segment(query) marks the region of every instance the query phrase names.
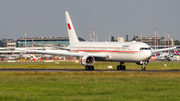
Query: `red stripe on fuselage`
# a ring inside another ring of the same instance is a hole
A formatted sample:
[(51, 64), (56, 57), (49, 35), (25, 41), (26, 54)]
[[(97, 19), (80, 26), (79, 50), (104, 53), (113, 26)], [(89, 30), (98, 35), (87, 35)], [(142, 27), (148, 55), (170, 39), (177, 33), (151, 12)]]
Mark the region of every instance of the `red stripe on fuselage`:
[(70, 31), (71, 29), (71, 27), (69, 23), (67, 25), (69, 29)]
[(134, 53), (141, 52), (143, 51), (121, 51), (109, 50), (74, 50), (72, 51), (77, 51), (90, 52), (116, 52), (129, 53)]

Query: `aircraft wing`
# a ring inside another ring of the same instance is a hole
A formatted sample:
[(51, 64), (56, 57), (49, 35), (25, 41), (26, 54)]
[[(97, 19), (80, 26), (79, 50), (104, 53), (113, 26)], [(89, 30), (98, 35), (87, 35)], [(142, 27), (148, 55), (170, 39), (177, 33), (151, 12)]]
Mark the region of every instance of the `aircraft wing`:
[(105, 58), (109, 55), (105, 54), (101, 54), (93, 53), (87, 53), (81, 52), (77, 53), (68, 51), (54, 50), (31, 50), (21, 49), (15, 48), (15, 51), (22, 51), (31, 52), (38, 53), (47, 54), (56, 55), (60, 55), (75, 56), (80, 56), (89, 55), (95, 57), (100, 57)]
[(66, 47), (61, 47), (48, 45), (38, 44), (33, 44), (39, 46), (52, 47), (63, 50), (68, 50), (69, 52), (70, 49)]
[(165, 48), (156, 50), (152, 50), (153, 53), (165, 51), (170, 50), (176, 50), (176, 47), (171, 47), (173, 48)]

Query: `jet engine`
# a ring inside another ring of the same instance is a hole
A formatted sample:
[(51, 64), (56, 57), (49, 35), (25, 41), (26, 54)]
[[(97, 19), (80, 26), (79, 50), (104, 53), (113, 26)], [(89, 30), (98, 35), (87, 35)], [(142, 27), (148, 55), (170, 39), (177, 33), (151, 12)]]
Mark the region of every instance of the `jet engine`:
[(95, 60), (93, 56), (90, 56), (86, 55), (82, 57), (80, 57), (79, 61), (81, 65), (88, 66), (92, 66), (95, 62)]
[[(137, 65), (143, 65), (143, 62), (141, 60), (140, 62), (136, 62)], [(149, 62), (149, 60), (144, 63), (146, 66)]]

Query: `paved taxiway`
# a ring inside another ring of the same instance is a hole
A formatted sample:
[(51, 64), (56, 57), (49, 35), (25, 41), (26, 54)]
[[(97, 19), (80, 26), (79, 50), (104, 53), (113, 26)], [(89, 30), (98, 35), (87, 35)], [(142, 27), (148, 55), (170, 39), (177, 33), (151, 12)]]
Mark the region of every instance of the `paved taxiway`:
[[(0, 69), (0, 71), (16, 72), (33, 72), (31, 71), (36, 72), (91, 72), (93, 71), (91, 70), (77, 69)], [(180, 69), (176, 69), (162, 70), (144, 70), (146, 71), (138, 70), (110, 70), (100, 69), (97, 69), (93, 70), (95, 72), (180, 72)]]

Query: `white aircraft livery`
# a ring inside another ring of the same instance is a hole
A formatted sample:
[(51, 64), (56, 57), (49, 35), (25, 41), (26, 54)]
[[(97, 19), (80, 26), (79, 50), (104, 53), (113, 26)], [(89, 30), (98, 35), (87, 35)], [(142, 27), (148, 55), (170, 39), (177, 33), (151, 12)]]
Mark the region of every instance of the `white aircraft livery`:
[(67, 25), (68, 34), (69, 38), (70, 44), (68, 47), (64, 48), (58, 48), (60, 49), (67, 50), (67, 52), (55, 51), (49, 51), (35, 50), (17, 49), (17, 48), (14, 50), (21, 51), (32, 52), (41, 53), (52, 54), (63, 55), (67, 55), (80, 57), (79, 61), (81, 65), (85, 66), (85, 69), (88, 70), (94, 70), (94, 66), (95, 61), (105, 61), (116, 62), (120, 62), (120, 65), (117, 66), (117, 70), (124, 70), (126, 69), (126, 65), (125, 67), (124, 62), (134, 62), (139, 65), (142, 65), (141, 70), (146, 70), (145, 65), (147, 65), (149, 62), (150, 57), (151, 59), (152, 52), (155, 52), (169, 50), (173, 50), (176, 48), (169, 48), (158, 50), (152, 50), (149, 45), (145, 44), (147, 43), (135, 42), (79, 42), (74, 28), (68, 12), (66, 11), (65, 13)]

